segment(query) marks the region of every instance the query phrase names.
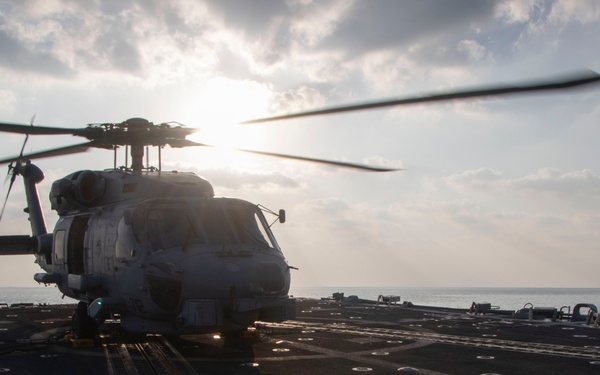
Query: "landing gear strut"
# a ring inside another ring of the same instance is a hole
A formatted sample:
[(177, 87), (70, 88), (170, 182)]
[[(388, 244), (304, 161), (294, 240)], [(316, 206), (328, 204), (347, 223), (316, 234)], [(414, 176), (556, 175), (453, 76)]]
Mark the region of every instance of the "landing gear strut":
[(88, 315), (87, 310), (87, 304), (83, 302), (79, 302), (75, 311), (72, 316), (72, 330), (74, 339), (93, 339), (95, 336), (97, 331), (97, 327), (93, 319)]

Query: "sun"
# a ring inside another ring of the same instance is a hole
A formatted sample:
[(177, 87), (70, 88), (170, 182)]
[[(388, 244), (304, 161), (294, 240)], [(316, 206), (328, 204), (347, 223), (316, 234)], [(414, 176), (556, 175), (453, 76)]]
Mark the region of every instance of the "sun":
[(209, 80), (188, 103), (185, 123), (193, 124), (202, 130), (188, 137), (188, 139), (201, 143), (218, 146), (210, 150), (210, 157), (207, 161), (205, 149), (193, 148), (188, 149), (191, 157), (203, 155), (201, 167), (206, 168), (231, 167), (242, 168), (247, 165), (248, 154), (230, 150), (235, 148), (244, 149), (264, 149), (265, 139), (268, 135), (258, 127), (239, 125), (241, 121), (268, 115), (267, 109), (272, 93), (271, 89), (266, 85), (251, 81), (244, 80), (240, 81), (222, 77), (217, 77)]

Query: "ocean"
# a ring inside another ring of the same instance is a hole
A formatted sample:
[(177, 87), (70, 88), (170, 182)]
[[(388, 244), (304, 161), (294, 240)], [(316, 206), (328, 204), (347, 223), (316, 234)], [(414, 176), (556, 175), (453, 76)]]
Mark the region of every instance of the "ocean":
[[(465, 288), (445, 287), (429, 287), (425, 288), (415, 287), (292, 287), (290, 294), (298, 298), (317, 298), (328, 297), (337, 292), (342, 292), (346, 296), (355, 295), (363, 299), (377, 300), (379, 295), (393, 295), (400, 296), (401, 302), (409, 301), (416, 305), (450, 307), (455, 308), (469, 308), (473, 302), (480, 303), (488, 302), (504, 310), (517, 310), (530, 303), (537, 307), (555, 307), (559, 309), (564, 306), (573, 306), (578, 303), (592, 303), (600, 307), (600, 288), (489, 288), (469, 287)], [(41, 287), (0, 287), (0, 304), (28, 303), (41, 304), (69, 304), (77, 302), (67, 297), (63, 299), (61, 293), (55, 286)]]
[(469, 308), (473, 302), (480, 303), (489, 303), (504, 310), (517, 310), (530, 303), (537, 307), (555, 307), (559, 309), (564, 306), (574, 306), (578, 303), (592, 303), (600, 307), (600, 288), (501, 288), (479, 287), (309, 287), (295, 287), (290, 290), (290, 294), (299, 297), (317, 298), (330, 296), (335, 292), (343, 292), (345, 296), (355, 295), (362, 299), (377, 300), (379, 295), (393, 295), (400, 296), (400, 302), (409, 301), (416, 305), (458, 308)]

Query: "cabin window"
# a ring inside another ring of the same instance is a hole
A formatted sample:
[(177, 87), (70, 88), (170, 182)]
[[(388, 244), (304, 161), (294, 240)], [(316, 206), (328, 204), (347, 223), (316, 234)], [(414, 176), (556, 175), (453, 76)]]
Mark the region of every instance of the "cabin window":
[(117, 260), (122, 262), (131, 261), (137, 258), (138, 253), (137, 249), (139, 241), (137, 239), (132, 225), (126, 225), (126, 221), (123, 217), (120, 221), (118, 226), (116, 243), (115, 252)]
[(63, 265), (65, 260), (65, 244), (66, 230), (57, 230), (54, 234), (54, 247), (55, 265)]

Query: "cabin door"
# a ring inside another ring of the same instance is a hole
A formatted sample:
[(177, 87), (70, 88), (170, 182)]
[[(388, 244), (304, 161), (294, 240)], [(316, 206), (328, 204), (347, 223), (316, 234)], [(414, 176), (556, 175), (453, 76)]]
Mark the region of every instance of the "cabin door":
[(86, 254), (85, 238), (88, 227), (89, 215), (83, 216), (75, 216), (69, 229), (66, 246), (67, 258), (66, 256), (68, 273), (78, 275), (85, 274), (84, 259)]

